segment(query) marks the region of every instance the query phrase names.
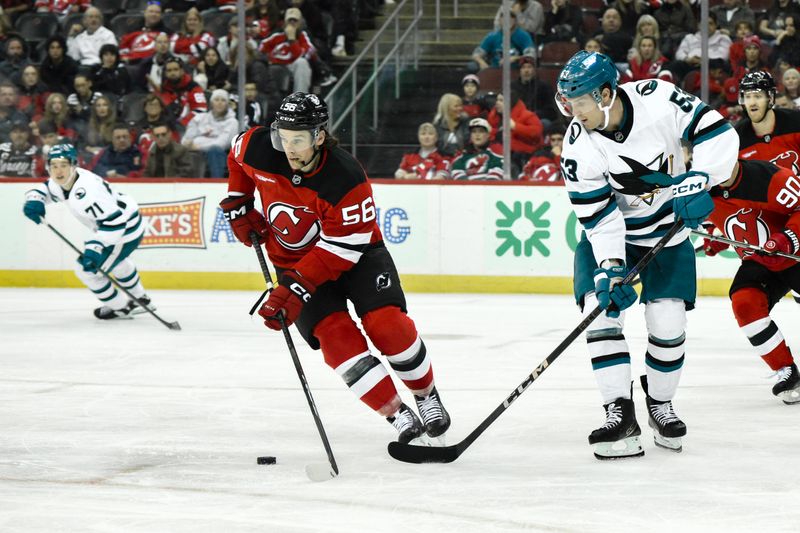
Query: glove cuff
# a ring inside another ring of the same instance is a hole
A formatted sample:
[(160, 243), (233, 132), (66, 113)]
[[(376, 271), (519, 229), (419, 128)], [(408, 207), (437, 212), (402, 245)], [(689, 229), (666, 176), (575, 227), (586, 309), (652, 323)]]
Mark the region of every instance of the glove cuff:
[(230, 196), (221, 201), (220, 204), (225, 218), (229, 223), (241, 217), (244, 217), (248, 212), (254, 208), (254, 198), (251, 194), (250, 196)]
[(316, 289), (315, 285), (303, 277), (299, 272), (291, 270), (286, 270), (282, 275), (280, 279), (280, 285), (284, 286), (304, 302), (307, 302)]
[(788, 238), (789, 242), (792, 247), (791, 254), (796, 254), (800, 249), (800, 239), (797, 234), (793, 231), (789, 229), (785, 229), (782, 233)]

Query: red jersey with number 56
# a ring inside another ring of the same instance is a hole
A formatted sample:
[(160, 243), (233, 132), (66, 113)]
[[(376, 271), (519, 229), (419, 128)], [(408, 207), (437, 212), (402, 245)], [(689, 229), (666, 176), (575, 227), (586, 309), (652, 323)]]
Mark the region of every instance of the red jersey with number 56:
[(383, 244), (382, 236), (376, 221), (376, 208), (366, 173), (354, 157), (341, 148), (321, 149), (319, 164), (313, 172), (306, 174), (291, 169), (284, 153), (272, 148), (269, 128), (255, 127), (240, 135), (234, 141), (228, 157), (229, 177), (229, 191), (252, 195), (258, 190), (267, 222), (271, 231), (266, 246), (270, 259), (276, 266), (286, 269), (294, 269), (315, 285), (337, 278), (356, 264), (368, 248)]
[[(708, 219), (730, 239), (757, 245), (763, 247), (771, 234), (788, 228), (800, 236), (800, 179), (789, 170), (764, 161), (754, 160), (739, 160), (739, 172), (732, 185), (724, 188), (720, 186), (713, 187), (710, 193), (716, 206)], [(798, 264), (793, 259), (786, 259), (769, 270), (779, 271)], [(736, 248), (737, 253), (745, 260), (754, 252), (741, 248)]]

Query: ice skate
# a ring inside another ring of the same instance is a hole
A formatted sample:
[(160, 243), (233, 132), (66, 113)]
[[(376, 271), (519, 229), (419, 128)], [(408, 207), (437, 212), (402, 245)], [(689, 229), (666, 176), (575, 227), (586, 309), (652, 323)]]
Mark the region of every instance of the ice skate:
[(589, 436), (589, 443), (595, 446), (594, 454), (597, 459), (604, 460), (643, 456), (644, 454), (640, 441), (641, 430), (635, 418), (634, 404), (631, 399), (619, 398), (603, 406), (606, 412), (606, 421), (603, 426), (593, 431)]
[(450, 426), (451, 421), (449, 414), (444, 407), (435, 386), (427, 397), (414, 396), (424, 427), (426, 433), (429, 438), (434, 439), (434, 443), (445, 446), (445, 439), (444, 435)]
[[(132, 316), (145, 313), (148, 311), (145, 308), (138, 304), (137, 301), (132, 299), (128, 303), (127, 308), (129, 312), (128, 314)], [(149, 310), (154, 311), (158, 308), (151, 304), (151, 300), (146, 294), (138, 298)]]
[(682, 442), (681, 437), (686, 435), (686, 426), (682, 420), (675, 414), (671, 400), (665, 401), (659, 401), (652, 398), (648, 395), (647, 381), (646, 376), (641, 376), (641, 380), (643, 388), (646, 394), (646, 402), (649, 416), (648, 424), (654, 431), (654, 442), (658, 446), (678, 453), (682, 451)]
[(388, 422), (392, 424), (399, 433), (397, 441), (404, 444), (409, 443), (413, 440), (422, 436), (424, 432), (423, 425), (413, 410), (403, 403), (395, 415), (386, 418)]
[(123, 307), (125, 308), (115, 310), (107, 306), (103, 306), (94, 310), (94, 316), (101, 320), (124, 319), (128, 319), (132, 318), (129, 312), (129, 306)]
[(778, 381), (773, 387), (772, 392), (775, 396), (779, 397), (784, 403), (788, 405), (800, 403), (800, 373), (798, 373), (798, 367), (793, 362), (791, 365), (781, 368), (777, 373)]

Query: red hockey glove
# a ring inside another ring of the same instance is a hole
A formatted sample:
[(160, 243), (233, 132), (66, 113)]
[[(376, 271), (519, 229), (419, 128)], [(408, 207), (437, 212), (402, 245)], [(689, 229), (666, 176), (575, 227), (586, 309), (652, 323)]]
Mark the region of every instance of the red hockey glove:
[(309, 301), (316, 288), (295, 271), (285, 271), (281, 277), (279, 286), (274, 289), (259, 311), (259, 315), (265, 319), (265, 325), (269, 328), (275, 330), (281, 330), (281, 324), (279, 318), (279, 313), (283, 314), (284, 322), (287, 327), (296, 321), (304, 304)]
[(254, 209), (254, 196), (230, 196), (220, 202), (220, 206), (226, 219), (229, 223), (237, 239), (247, 246), (253, 245), (250, 233), (254, 230), (259, 236), (258, 243), (266, 241), (268, 229), (265, 219), (258, 210)]
[(710, 257), (714, 256), (720, 252), (725, 250), (729, 248), (729, 244), (705, 238), (703, 240), (703, 250), (706, 256)]
[[(764, 247), (765, 253), (780, 252), (791, 254), (796, 254), (800, 248), (800, 241), (793, 231), (787, 229), (781, 232), (771, 234), (769, 240), (765, 243)], [(758, 252), (751, 256), (753, 260), (764, 265), (766, 267), (771, 269), (782, 263), (785, 259), (779, 256), (766, 255), (762, 252)]]

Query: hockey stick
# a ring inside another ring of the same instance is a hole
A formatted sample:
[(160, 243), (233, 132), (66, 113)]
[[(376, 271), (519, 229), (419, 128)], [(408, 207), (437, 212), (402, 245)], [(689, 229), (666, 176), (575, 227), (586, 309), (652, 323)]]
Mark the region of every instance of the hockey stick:
[[(336, 477), (339, 472), (332, 450), (305, 376), (292, 338), (282, 314), (278, 314), (278, 318), (290, 354), (310, 409), (328, 458), (329, 464), (308, 464), (305, 468), (307, 476), (313, 481), (325, 481)], [(259, 242), (259, 237), (255, 232), (251, 232), (251, 237), (267, 287), (267, 293), (272, 292), (273, 286), (270, 271)]]
[(745, 242), (738, 241), (692, 229), (692, 233), (710, 240), (721, 242), (737, 247), (749, 250), (767, 256), (777, 256), (800, 261), (800, 256), (778, 251), (774, 252), (770, 252), (759, 246)]
[[(172, 330), (181, 330), (181, 327), (177, 321), (171, 322), (167, 322), (159, 316), (143, 302), (126, 289), (119, 284), (119, 282), (103, 269), (98, 267), (97, 270), (102, 275), (117, 288), (123, 292), (132, 300), (148, 312), (166, 327)], [(50, 223), (45, 220), (44, 222), (50, 230), (52, 230), (57, 236), (77, 253), (82, 258), (83, 252), (79, 249), (61, 233), (54, 227)]]
[[(468, 435), (460, 442), (454, 445), (440, 447), (411, 445), (398, 442), (390, 442), (388, 446), (388, 453), (396, 460), (409, 463), (449, 463), (454, 461), (493, 423), (508, 409), (510, 405), (520, 397), (525, 391), (572, 343), (604, 310), (597, 305), (572, 331), (519, 385), (515, 390), (505, 398), (503, 402)], [(630, 270), (620, 283), (627, 284), (632, 282), (636, 277), (650, 262), (683, 227), (682, 221), (678, 220), (670, 229)]]

